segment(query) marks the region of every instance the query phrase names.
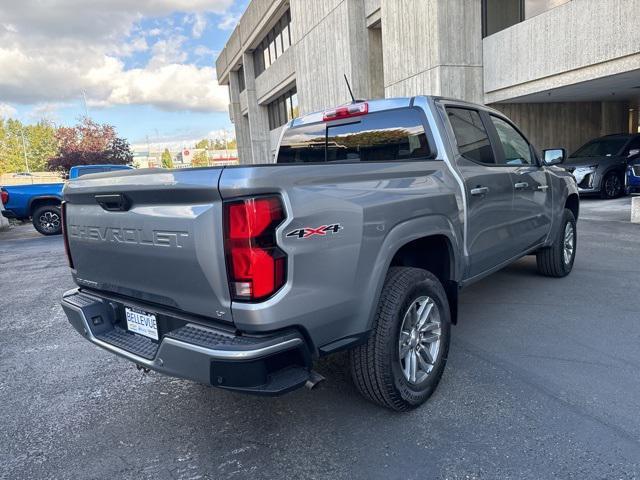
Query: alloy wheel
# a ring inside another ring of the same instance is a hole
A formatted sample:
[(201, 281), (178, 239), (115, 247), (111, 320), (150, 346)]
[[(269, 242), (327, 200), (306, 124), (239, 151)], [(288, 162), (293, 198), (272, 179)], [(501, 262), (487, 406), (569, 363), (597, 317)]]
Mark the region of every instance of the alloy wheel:
[(564, 246), (563, 250), (564, 258), (565, 265), (569, 265), (573, 257), (574, 252), (575, 248), (575, 235), (574, 228), (571, 222), (567, 222), (565, 229), (564, 236)]
[(57, 231), (60, 227), (60, 217), (57, 213), (50, 211), (45, 211), (39, 218), (39, 222), (43, 230), (47, 232), (53, 232)]
[(427, 296), (422, 296), (413, 301), (405, 313), (401, 327), (399, 341), (399, 359), (405, 379), (413, 384), (418, 384), (425, 380), (433, 369), (438, 356), (441, 344), (441, 324), (439, 310), (433, 299)]
[(622, 187), (621, 181), (617, 175), (611, 175), (606, 179), (605, 186), (605, 191), (608, 197), (612, 198), (616, 197), (620, 194)]

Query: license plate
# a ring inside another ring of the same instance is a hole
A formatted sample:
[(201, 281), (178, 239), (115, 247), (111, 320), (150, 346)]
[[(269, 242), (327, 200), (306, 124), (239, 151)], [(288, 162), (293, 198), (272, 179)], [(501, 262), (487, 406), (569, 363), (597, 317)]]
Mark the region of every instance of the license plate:
[(127, 323), (127, 327), (129, 331), (158, 341), (158, 331), (157, 327), (156, 316), (133, 308), (125, 307), (125, 312)]

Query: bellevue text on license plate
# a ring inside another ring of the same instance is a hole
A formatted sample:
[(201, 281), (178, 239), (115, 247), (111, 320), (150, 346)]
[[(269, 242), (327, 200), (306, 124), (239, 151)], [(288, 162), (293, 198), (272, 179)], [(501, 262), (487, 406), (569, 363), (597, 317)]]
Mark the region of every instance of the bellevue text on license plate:
[(127, 323), (127, 327), (129, 331), (157, 340), (158, 340), (158, 332), (156, 320), (156, 316), (139, 310), (135, 310), (125, 306), (125, 311)]

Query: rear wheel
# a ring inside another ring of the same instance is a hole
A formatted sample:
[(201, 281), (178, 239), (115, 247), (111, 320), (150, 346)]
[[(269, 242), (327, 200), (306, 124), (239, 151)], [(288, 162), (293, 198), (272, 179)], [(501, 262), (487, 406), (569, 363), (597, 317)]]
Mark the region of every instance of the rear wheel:
[(612, 199), (617, 198), (623, 194), (624, 190), (624, 181), (620, 174), (616, 172), (609, 172), (604, 178), (602, 182), (601, 195), (603, 199)]
[(537, 252), (537, 264), (538, 272), (545, 276), (556, 277), (563, 277), (567, 275), (571, 272), (575, 259), (577, 244), (577, 231), (575, 218), (571, 210), (565, 209), (563, 215), (563, 220), (553, 245)]
[(426, 270), (404, 267), (394, 267), (389, 270), (383, 289), (374, 321), (374, 328), (366, 344), (357, 347), (350, 352), (350, 365), (355, 385), (366, 398), (378, 404), (396, 411), (404, 411), (418, 406), (425, 402), (435, 390), (445, 368), (450, 340), (450, 312), (445, 292), (439, 280)]
[(59, 206), (55, 205), (46, 205), (37, 208), (33, 211), (32, 222), (36, 230), (43, 235), (56, 235), (62, 233), (61, 211)]

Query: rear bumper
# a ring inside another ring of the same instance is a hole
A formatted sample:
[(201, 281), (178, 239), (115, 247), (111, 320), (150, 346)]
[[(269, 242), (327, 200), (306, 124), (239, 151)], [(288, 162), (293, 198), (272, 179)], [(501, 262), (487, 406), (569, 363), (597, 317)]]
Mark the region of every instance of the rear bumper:
[(1, 209), (1, 213), (5, 218), (12, 219), (17, 218), (16, 214), (13, 211), (4, 209), (2, 211)]
[(292, 330), (275, 334), (255, 336), (243, 335), (225, 328), (205, 326), (180, 319), (178, 323), (163, 330), (162, 325), (168, 325), (166, 315), (162, 315), (164, 320), (157, 322), (161, 325), (159, 342), (128, 332), (119, 313), (123, 305), (95, 294), (74, 289), (65, 293), (61, 304), (72, 326), (86, 339), (104, 349), (144, 367), (167, 375), (191, 380), (227, 389), (266, 395), (278, 395), (303, 386), (310, 377), (311, 367), (311, 355), (304, 339), (299, 332)]

